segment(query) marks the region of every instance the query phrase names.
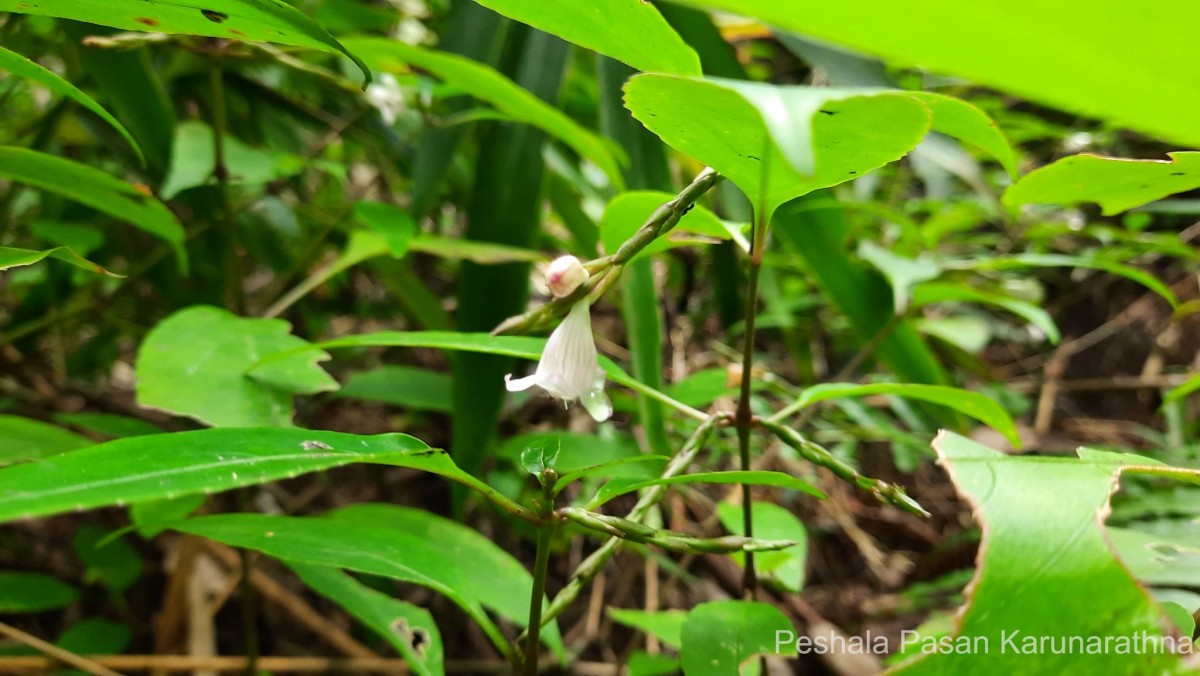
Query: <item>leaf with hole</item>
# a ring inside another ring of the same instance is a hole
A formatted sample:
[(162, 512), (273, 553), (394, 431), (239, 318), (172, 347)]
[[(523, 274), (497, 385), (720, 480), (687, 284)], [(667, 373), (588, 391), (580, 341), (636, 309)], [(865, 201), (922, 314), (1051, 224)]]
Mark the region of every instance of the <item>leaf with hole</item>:
[(233, 40), (269, 42), (311, 48), (346, 56), (362, 69), (368, 81), (371, 73), (362, 62), (316, 23), (294, 7), (281, 0), (76, 0), (69, 2), (30, 2), (22, 0), (0, 0), (0, 11), (50, 16), (127, 30), (203, 36)]

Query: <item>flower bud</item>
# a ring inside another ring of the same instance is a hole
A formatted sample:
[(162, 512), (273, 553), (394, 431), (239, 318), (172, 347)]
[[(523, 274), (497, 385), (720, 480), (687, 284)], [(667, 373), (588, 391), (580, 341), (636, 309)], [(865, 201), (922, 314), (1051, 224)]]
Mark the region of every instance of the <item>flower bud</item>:
[(567, 297), (589, 278), (589, 274), (579, 259), (574, 256), (566, 255), (558, 258), (551, 262), (546, 271), (547, 285), (551, 294), (557, 298)]

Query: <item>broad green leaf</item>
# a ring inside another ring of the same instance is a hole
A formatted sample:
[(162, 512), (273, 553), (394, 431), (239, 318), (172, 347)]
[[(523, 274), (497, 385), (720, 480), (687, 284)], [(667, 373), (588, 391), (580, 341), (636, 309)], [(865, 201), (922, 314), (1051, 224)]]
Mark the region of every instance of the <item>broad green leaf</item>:
[[(885, 0), (865, 0), (853, 3), (827, 1), (806, 3), (800, 12), (793, 0), (672, 0), (677, 3), (752, 16), (774, 26), (884, 57), (903, 65), (917, 65), (935, 72), (962, 77), (1046, 104), (1193, 146), (1200, 144), (1200, 132), (1190, 112), (1200, 108), (1200, 91), (1183, 85), (1186, 76), (1168, 64), (1188, 63), (1193, 53), (1187, 40), (1161, 38), (1200, 21), (1200, 6), (1187, 2), (1158, 4), (1148, 7), (1119, 0), (1058, 0), (1052, 4), (1035, 0), (1016, 0), (1006, 3), (1002, 12), (989, 5), (922, 0), (900, 3)], [(1071, 30), (1046, 42), (1044, 27), (1069, 22)], [(1120, 28), (1119, 42), (1097, 37), (1110, 35), (1115, 26)], [(1029, 50), (1031, 44), (1042, 45), (1043, 49)]]
[[(649, 216), (665, 203), (673, 199), (675, 195), (657, 191), (633, 191), (620, 194), (609, 202), (599, 224), (600, 233), (605, 253), (614, 254), (624, 242), (636, 233)], [(678, 236), (682, 233), (693, 233), (717, 239), (730, 239), (733, 235), (723, 222), (705, 207), (697, 205), (682, 217), (671, 233), (654, 241), (637, 254), (633, 259), (667, 250), (672, 247), (689, 243)]]
[(606, 610), (607, 615), (615, 622), (653, 636), (666, 645), (677, 649), (682, 643), (681, 637), (683, 624), (687, 615), (686, 611), (680, 610), (649, 611), (641, 610), (610, 608)]
[(637, 119), (674, 148), (708, 165), (733, 181), (768, 218), (778, 206), (800, 195), (847, 181), (898, 159), (915, 147), (930, 129), (931, 113), (923, 103), (902, 93), (873, 89), (858, 90), (776, 86), (730, 80), (689, 78), (650, 74), (635, 76), (625, 85), (626, 105)]
[(135, 525), (140, 536), (147, 539), (153, 538), (166, 529), (165, 524), (184, 519), (201, 507), (207, 500), (205, 493), (195, 493), (175, 497), (136, 502), (129, 508), (130, 521)]
[(1060, 341), (1061, 335), (1057, 326), (1052, 317), (1042, 308), (1029, 302), (999, 293), (977, 289), (964, 284), (946, 283), (922, 283), (912, 289), (912, 303), (915, 308), (937, 303), (952, 302), (978, 303), (996, 306), (1017, 315), (1040, 329), (1051, 343), (1056, 344)]
[[(730, 382), (730, 372), (725, 368), (710, 368), (692, 373), (681, 380), (668, 386), (666, 392), (673, 398), (690, 406), (701, 408), (708, 406), (717, 399), (723, 396), (735, 396), (738, 390), (738, 382)], [(751, 383), (754, 390), (762, 389), (763, 381), (755, 378)]]
[[(175, 128), (171, 167), (159, 191), (164, 199), (172, 199), (182, 191), (214, 182), (215, 154), (213, 131), (207, 124), (194, 120), (181, 123)], [(305, 168), (305, 159), (250, 147), (232, 135), (225, 135), (223, 139), (224, 160), (228, 173), (225, 181), (231, 185), (261, 185), (297, 174)]]
[(1028, 267), (1077, 267), (1098, 270), (1125, 277), (1153, 291), (1169, 302), (1174, 308), (1179, 305), (1178, 298), (1168, 287), (1152, 275), (1137, 268), (1114, 261), (1089, 257), (1058, 254), (1017, 254), (1009, 256), (996, 256), (980, 257), (968, 260), (944, 261), (943, 266), (947, 268), (982, 270), (999, 270), (1020, 269)]
[(979, 421), (999, 432), (1015, 447), (1020, 448), (1020, 440), (1013, 420), (1000, 404), (986, 395), (954, 387), (918, 384), (878, 383), (861, 385), (848, 383), (827, 383), (813, 386), (805, 389), (800, 396), (787, 410), (794, 412), (822, 401), (845, 398), (855, 398), (883, 394), (924, 401), (944, 406)]
[(0, 0), (0, 11), (51, 16), (128, 30), (193, 35), (237, 40), (270, 42), (311, 48), (345, 55), (361, 68), (368, 81), (371, 73), (364, 64), (322, 28), (302, 13), (282, 0), (206, 0), (201, 3), (185, 0), (73, 0), (69, 2), (29, 2), (22, 0)]
[(94, 113), (121, 134), (129, 144), (140, 160), (145, 161), (140, 147), (126, 128), (106, 110), (88, 95), (53, 72), (17, 53), (8, 50), (0, 46), (0, 69), (41, 84), (52, 92), (68, 97)]
[(519, 86), (490, 67), (462, 56), (415, 47), (398, 41), (380, 38), (351, 38), (343, 42), (376, 70), (400, 74), (411, 68), (420, 69), (492, 106), (511, 119), (535, 126), (570, 147), (581, 156), (592, 161), (606, 173), (615, 186), (622, 186), (621, 174), (616, 160), (607, 145), (596, 135), (579, 125), (562, 112)]
[(907, 310), (912, 287), (922, 282), (934, 279), (941, 274), (942, 268), (934, 261), (927, 258), (913, 259), (900, 256), (865, 239), (859, 246), (858, 253), (861, 258), (876, 267), (888, 280), (893, 292), (893, 309), (896, 314), (904, 314)]
[(640, 455), (593, 465), (572, 472), (561, 474), (555, 485), (555, 491), (560, 491), (571, 483), (587, 476), (614, 476), (614, 470), (631, 465), (646, 463), (654, 465), (661, 470), (669, 460), (669, 456), (649, 455)]
[(132, 633), (128, 625), (101, 617), (93, 617), (78, 622), (62, 633), (54, 645), (79, 655), (115, 655), (125, 651), (132, 639)]
[(294, 562), (289, 565), (309, 587), (336, 602), (366, 626), (393, 646), (405, 659), (415, 672), (421, 676), (441, 676), (444, 672), (444, 649), (439, 629), (428, 610), (397, 599), (367, 586), (348, 574), (336, 568)]
[(916, 97), (928, 106), (933, 116), (933, 126), (934, 130), (975, 146), (986, 152), (998, 161), (1012, 179), (1016, 179), (1018, 173), (1017, 158), (1007, 139), (990, 117), (977, 107), (957, 98), (929, 92), (907, 92), (911, 96)]
[(69, 584), (45, 574), (33, 572), (0, 571), (0, 614), (34, 613), (61, 608), (71, 604), (80, 597), (78, 590)]
[(95, 263), (84, 258), (68, 247), (62, 246), (44, 250), (35, 250), (6, 247), (0, 247), (0, 270), (4, 270), (34, 264), (48, 258), (52, 258), (63, 261), (81, 269), (113, 277), (123, 277), (123, 275), (116, 274)]
[(725, 471), (701, 472), (643, 481), (615, 480), (603, 485), (588, 505), (588, 509), (593, 510), (618, 496), (653, 486), (698, 483), (721, 484), (746, 484), (758, 486), (768, 486), (804, 492), (819, 498), (825, 498), (824, 494), (810, 483), (781, 472), (758, 470), (751, 471)]
[(419, 230), (417, 223), (408, 212), (387, 203), (363, 200), (356, 203), (353, 212), (356, 220), (383, 237), (387, 241), (392, 257), (401, 258), (407, 254), (411, 240)]
[[(275, 516), (260, 514), (231, 514), (197, 517), (171, 525), (173, 529), (213, 539), (235, 546), (254, 549), (289, 562), (334, 567), (397, 579), (427, 587), (442, 594), (458, 605), (494, 639), (505, 640), (483, 609), (487, 608), (522, 627), (527, 617), (532, 578), (522, 565), (478, 532), (470, 531), (490, 546), (491, 556), (481, 556), (473, 542), (458, 539), (456, 530), (432, 538), (392, 524), (381, 524), (367, 512), (360, 518), (348, 512), (332, 518)], [(501, 568), (493, 568), (499, 555), (509, 557)], [(557, 636), (554, 631), (546, 631), (548, 641)]]
[(0, 415), (0, 466), (40, 459), (85, 447), (93, 443), (86, 438), (56, 426), (36, 420), (12, 415)]
[[(643, 458), (655, 456), (643, 456), (636, 440), (630, 436), (621, 434), (609, 436), (561, 431), (530, 432), (514, 436), (500, 442), (495, 450), (495, 457), (516, 464), (525, 448), (540, 447), (557, 451), (556, 471), (560, 474), (560, 480), (564, 480), (570, 475), (585, 473), (589, 475), (616, 476), (635, 478), (650, 478), (656, 475), (652, 467), (639, 465)], [(601, 471), (600, 466), (607, 467)]]
[[(29, 149), (4, 146), (0, 146), (0, 177), (52, 192), (89, 206), (117, 219), (125, 221), (168, 242), (172, 247), (181, 266), (186, 266), (187, 257), (183, 247), (185, 237), (184, 229), (172, 212), (156, 199), (140, 191), (132, 185), (87, 165)], [(0, 9), (4, 9), (5, 0), (0, 0)]]
[(448, 374), (410, 366), (395, 366), (389, 365), (352, 375), (338, 392), (337, 396), (380, 402), (407, 409), (446, 412), (451, 411), (451, 380)]
[[(1051, 674), (1100, 672), (1113, 674), (1184, 673), (1179, 659), (1144, 641), (1163, 637), (1169, 621), (1112, 552), (1103, 527), (1110, 496), (1122, 471), (1164, 476), (1182, 474), (1197, 482), (1200, 473), (1167, 467), (1142, 466), (1140, 458), (1123, 454), (1091, 452), (1081, 448), (1080, 459), (1005, 455), (944, 431), (933, 444), (959, 492), (973, 505), (983, 530), (978, 566), (965, 610), (960, 612), (954, 646), (988, 646), (987, 671), (997, 673)], [(948, 650), (907, 663), (898, 674), (961, 674), (979, 666), (978, 649), (967, 655)], [(1038, 637), (1055, 637), (1061, 646), (1066, 637), (1077, 637), (1073, 651), (1037, 649)]]
[(90, 584), (100, 582), (114, 592), (123, 592), (137, 581), (142, 571), (142, 557), (124, 538), (107, 539), (111, 533), (107, 530), (91, 524), (83, 524), (76, 532), (73, 544), (76, 553), (85, 566), (84, 581)]
[[(796, 542), (796, 546), (781, 550), (755, 553), (755, 563), (759, 575), (767, 575), (785, 589), (793, 593), (800, 593), (805, 579), (807, 551), (807, 531), (803, 523), (787, 508), (770, 502), (754, 501), (752, 513), (755, 537), (768, 540), (784, 540)], [(744, 535), (744, 510), (740, 504), (722, 502), (717, 505), (718, 516), (725, 529), (734, 535)], [(745, 553), (735, 552), (729, 555), (740, 565), (744, 565)]]
[(247, 376), (247, 372), (265, 356), (309, 346), (305, 341), (290, 334), (290, 324), (283, 320), (243, 318), (216, 307), (196, 306), (177, 312), (160, 322), (146, 337), (140, 348), (136, 367), (138, 403), (191, 417), (214, 426), (290, 426), (293, 418), (292, 395), (335, 390), (338, 384), (317, 364), (329, 357), (322, 351), (302, 351), (279, 359)]
[(68, 511), (178, 497), (187, 494), (216, 492), (359, 462), (410, 467), (460, 480), (458, 469), (443, 451), (433, 450), (415, 438), (400, 434), (364, 436), (310, 430), (270, 429), (213, 429), (135, 437), (112, 441), (27, 464), (0, 469), (0, 522), (49, 515)]
[(540, 0), (475, 0), (480, 4), (501, 14), (622, 62), (638, 70), (683, 75), (701, 75), (700, 59), (662, 17), (653, 5), (642, 0), (558, 0), (550, 4)]
[(694, 607), (687, 615), (682, 626), (680, 656), (684, 674), (688, 676), (740, 676), (742, 667), (757, 656), (775, 654), (778, 632), (794, 633), (795, 629), (788, 617), (774, 606), (762, 602), (729, 600), (708, 602)]
[(1027, 174), (1006, 190), (1003, 200), (1006, 205), (1013, 206), (1027, 203), (1073, 205), (1087, 202), (1099, 204), (1104, 215), (1113, 215), (1172, 195), (1200, 187), (1200, 152), (1168, 152), (1169, 160), (1140, 160), (1083, 154), (1066, 157)]
[(82, 412), (59, 414), (55, 416), (55, 420), (67, 424), (110, 438), (128, 437), (162, 433), (164, 431), (160, 427), (141, 419), (115, 414)]

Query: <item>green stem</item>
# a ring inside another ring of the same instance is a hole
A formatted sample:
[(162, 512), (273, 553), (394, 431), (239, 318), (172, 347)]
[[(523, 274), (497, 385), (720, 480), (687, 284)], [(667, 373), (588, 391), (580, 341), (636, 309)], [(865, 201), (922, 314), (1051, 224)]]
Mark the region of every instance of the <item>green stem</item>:
[(536, 558), (524, 655), (524, 673), (528, 676), (535, 676), (538, 672), (538, 657), (540, 645), (540, 633), (548, 567), (550, 544), (555, 528), (554, 524), (549, 523), (539, 527), (538, 533)]

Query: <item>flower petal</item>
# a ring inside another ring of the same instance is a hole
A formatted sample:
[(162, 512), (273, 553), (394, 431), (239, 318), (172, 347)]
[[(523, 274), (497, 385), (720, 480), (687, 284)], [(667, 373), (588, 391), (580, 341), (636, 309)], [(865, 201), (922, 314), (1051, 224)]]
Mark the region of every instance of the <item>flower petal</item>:
[(537, 373), (523, 378), (513, 379), (511, 374), (506, 374), (505, 379), (506, 389), (511, 392), (524, 391), (534, 386), (539, 384), (540, 377)]
[(613, 412), (613, 408), (611, 402), (603, 390), (598, 387), (589, 391), (580, 397), (580, 402), (595, 421), (602, 422), (610, 418)]

